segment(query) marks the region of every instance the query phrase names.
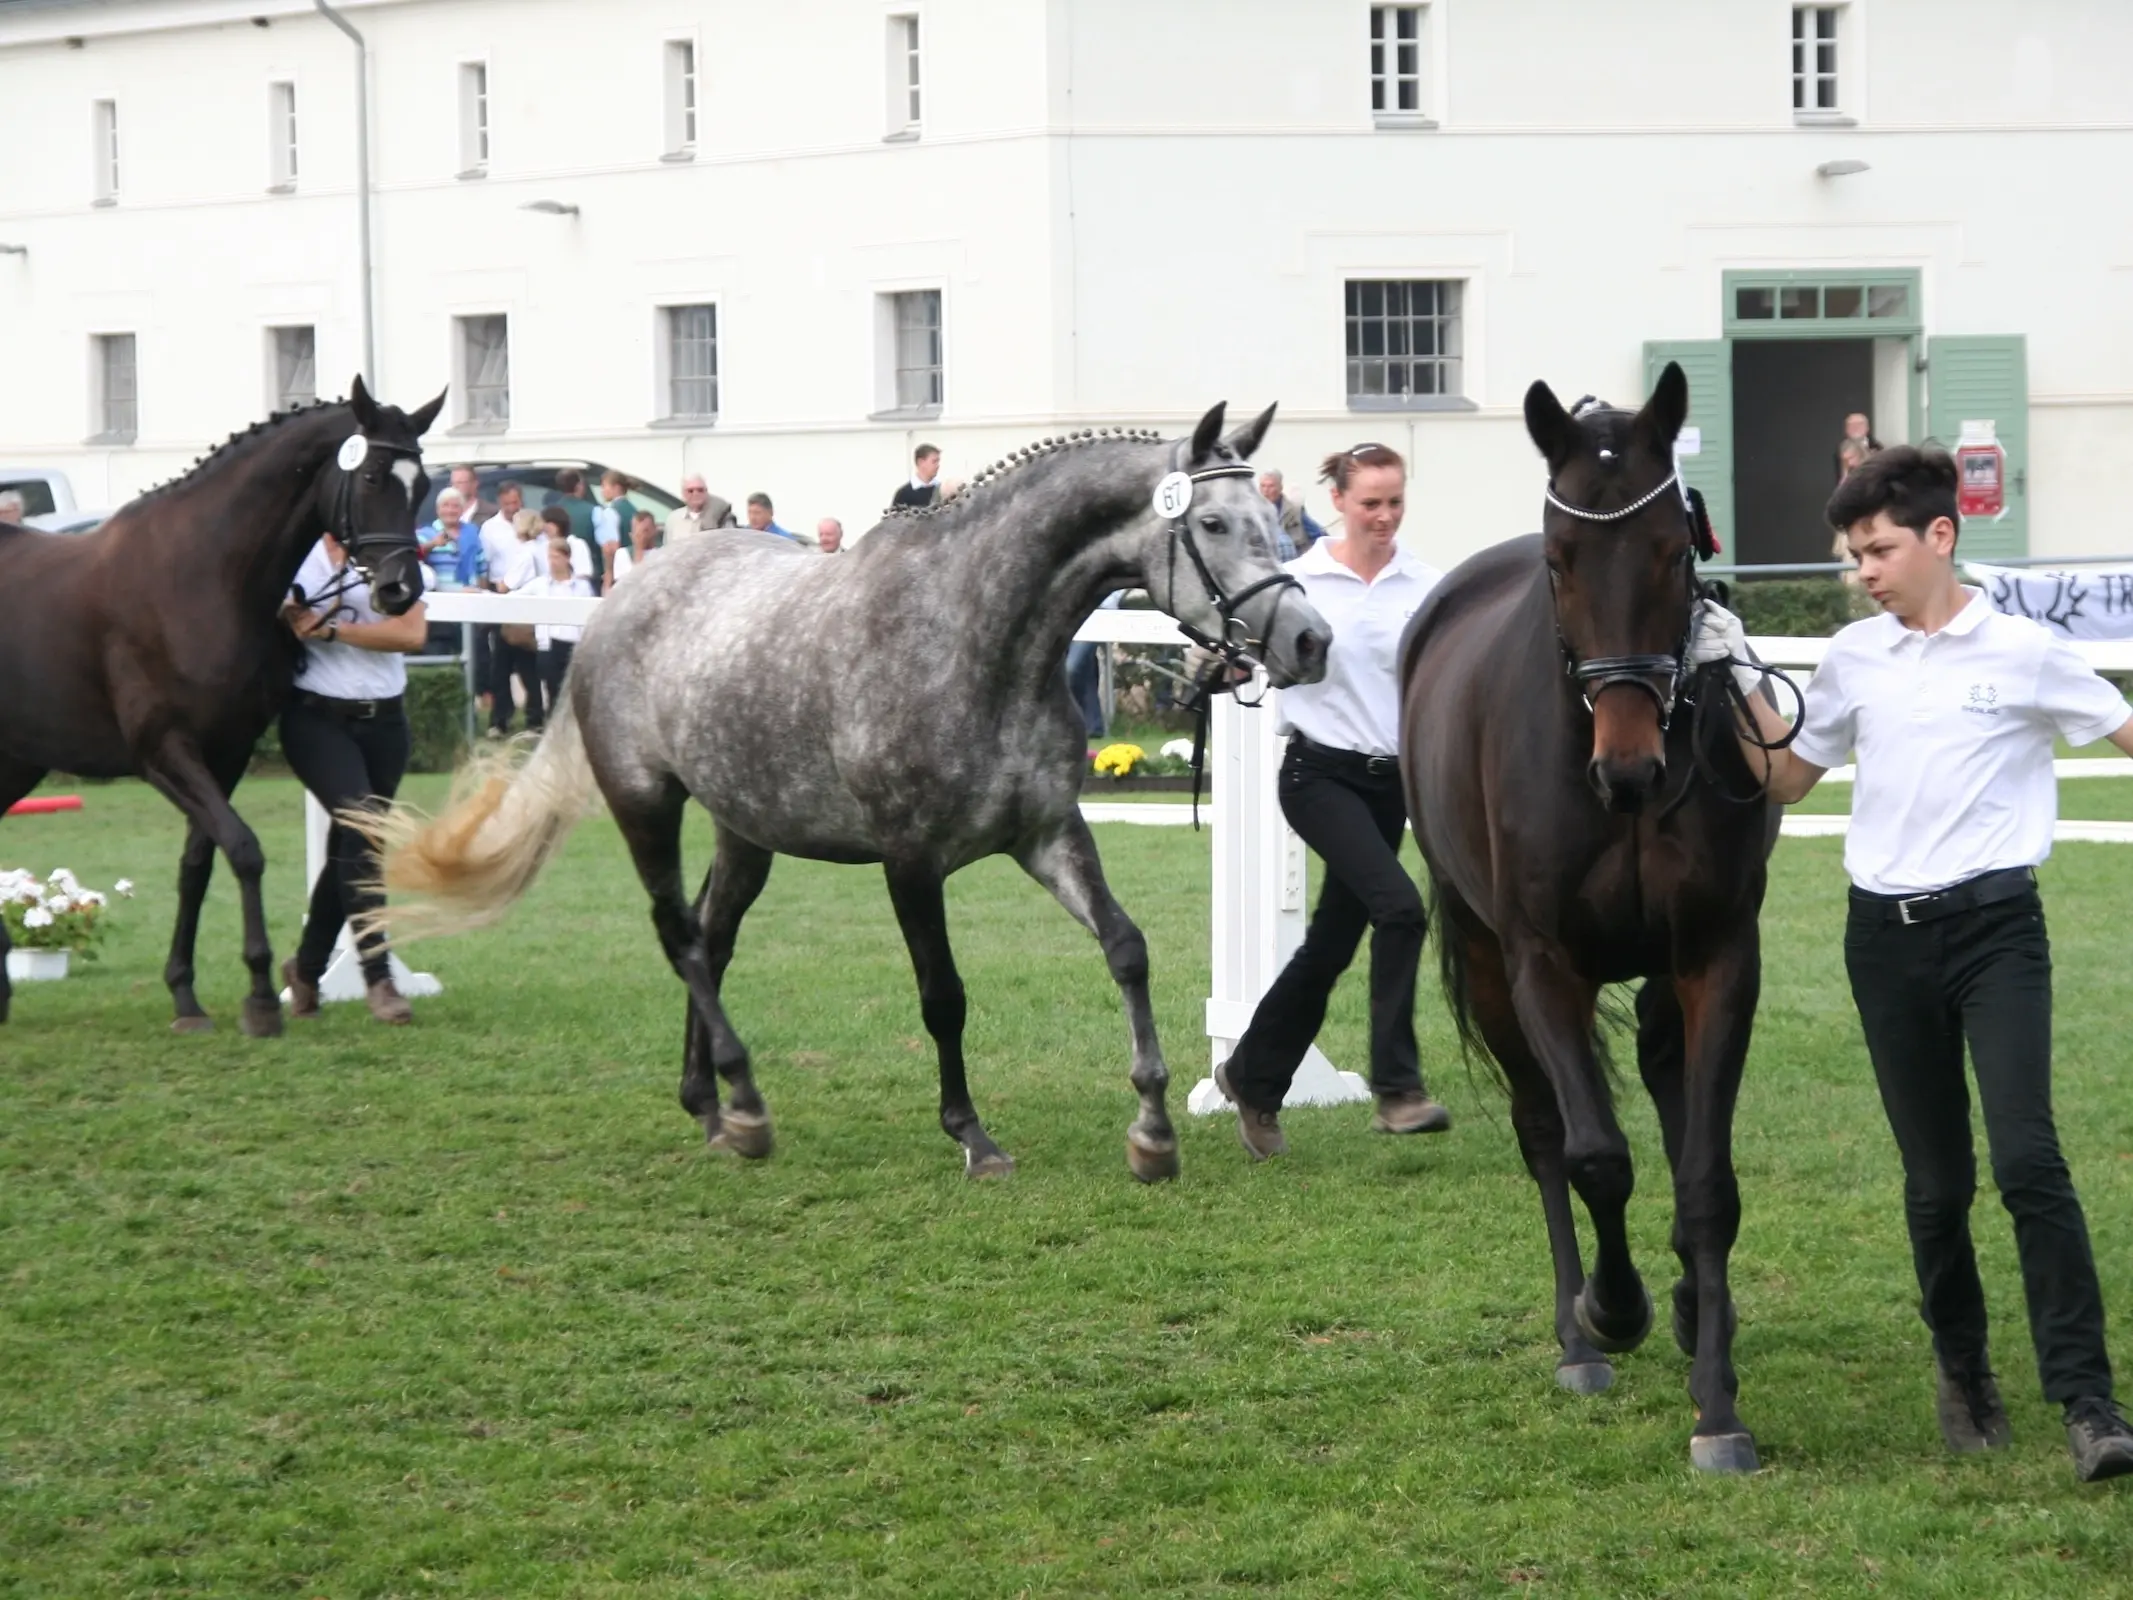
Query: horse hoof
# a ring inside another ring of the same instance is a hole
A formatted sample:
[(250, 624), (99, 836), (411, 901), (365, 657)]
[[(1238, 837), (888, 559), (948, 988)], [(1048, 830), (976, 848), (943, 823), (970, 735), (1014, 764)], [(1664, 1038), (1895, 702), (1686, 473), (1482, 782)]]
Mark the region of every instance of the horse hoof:
[(966, 1149), (966, 1177), (975, 1180), (1001, 1179), (1010, 1176), (1016, 1168), (1012, 1157), (1003, 1151), (995, 1149), (981, 1155), (975, 1151)]
[(772, 1155), (774, 1140), (772, 1125), (767, 1115), (728, 1111), (720, 1123), (706, 1122), (708, 1142), (712, 1147), (727, 1151), (747, 1160), (762, 1160)]
[(282, 1036), (284, 1029), (283, 1012), (278, 1000), (256, 1001), (248, 998), (243, 1005), (240, 1018), (240, 1029), (245, 1036), (256, 1038), (270, 1038)]
[(1606, 1354), (1618, 1354), (1634, 1351), (1647, 1337), (1654, 1320), (1654, 1308), (1649, 1292), (1640, 1285), (1641, 1309), (1638, 1322), (1634, 1330), (1626, 1334), (1610, 1334), (1599, 1327), (1592, 1315), (1589, 1303), (1590, 1285), (1589, 1281), (1574, 1300), (1574, 1316), (1580, 1330), (1597, 1349)]
[(1712, 1474), (1749, 1474), (1759, 1471), (1760, 1464), (1752, 1435), (1744, 1431), (1724, 1434), (1691, 1435), (1691, 1463), (1700, 1471)]
[(1158, 1141), (1129, 1131), (1127, 1144), (1129, 1169), (1134, 1178), (1143, 1183), (1154, 1183), (1176, 1179), (1180, 1170), (1179, 1151), (1174, 1137)]
[(1556, 1367), (1556, 1380), (1561, 1388), (1571, 1393), (1584, 1396), (1600, 1394), (1610, 1388), (1614, 1380), (1614, 1371), (1610, 1363), (1599, 1361), (1595, 1362), (1566, 1362)]
[(180, 1034), (203, 1034), (213, 1031), (214, 1025), (213, 1019), (205, 1014), (195, 1014), (176, 1017), (171, 1024), (171, 1031)]

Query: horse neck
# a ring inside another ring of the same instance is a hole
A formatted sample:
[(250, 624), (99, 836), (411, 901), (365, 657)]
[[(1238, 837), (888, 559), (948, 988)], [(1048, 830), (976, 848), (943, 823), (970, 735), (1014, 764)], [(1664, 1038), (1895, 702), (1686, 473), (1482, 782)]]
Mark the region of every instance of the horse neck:
[(356, 426), (346, 406), (328, 406), (273, 425), (271, 432), (224, 463), (209, 466), (172, 493), (173, 507), (193, 511), (206, 523), (200, 536), (221, 542), (224, 557), (219, 569), (225, 587), (241, 596), (241, 615), (272, 620), (300, 566), (329, 525), (317, 480), (340, 443)]

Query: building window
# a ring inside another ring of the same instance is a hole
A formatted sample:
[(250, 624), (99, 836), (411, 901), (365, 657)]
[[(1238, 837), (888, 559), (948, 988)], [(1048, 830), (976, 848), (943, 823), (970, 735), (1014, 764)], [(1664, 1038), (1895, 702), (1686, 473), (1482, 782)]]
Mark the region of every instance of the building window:
[(456, 317), (458, 336), (458, 369), (466, 426), (501, 429), (510, 420), (508, 335), (508, 318), (502, 315)]
[(937, 410), (943, 402), (942, 321), (942, 296), (940, 290), (916, 290), (882, 296), (886, 306), (890, 362), (887, 409), (900, 412)]
[(459, 178), (485, 177), (490, 156), (488, 76), (485, 62), (464, 62), (459, 67)]
[(309, 325), (269, 328), (271, 375), (271, 408), (277, 412), (312, 405), (317, 399), (315, 343), (315, 329)]
[(1462, 395), (1462, 283), (1456, 280), (1353, 280), (1346, 283), (1347, 396), (1351, 405), (1401, 404)]
[(1430, 113), (1426, 88), (1430, 72), (1430, 6), (1422, 4), (1372, 6), (1370, 12), (1370, 65), (1371, 105), (1375, 121), (1382, 126), (1412, 126), (1424, 124)]
[(891, 138), (917, 138), (921, 127), (922, 117), (920, 18), (917, 14), (892, 15), (887, 20), (887, 52), (888, 131)]
[(665, 145), (668, 156), (693, 154), (697, 141), (697, 88), (695, 43), (691, 40), (668, 40), (664, 47), (665, 105)]
[(102, 205), (115, 204), (120, 194), (120, 153), (118, 114), (115, 100), (95, 100), (93, 107), (93, 169), (95, 202)]
[(1726, 333), (1739, 336), (1864, 337), (1901, 336), (1921, 331), (1918, 273), (1910, 269), (1886, 269), (1856, 273), (1729, 272), (1725, 275)]
[(703, 304), (668, 307), (664, 312), (667, 379), (666, 389), (667, 417), (673, 419), (715, 419), (719, 410), (717, 333), (716, 305)]
[(286, 192), (295, 189), (298, 176), (298, 140), (295, 83), (282, 81), (269, 84), (269, 124), (270, 184), (276, 192)]
[(136, 337), (133, 333), (95, 335), (92, 340), (94, 392), (93, 426), (96, 439), (103, 442), (131, 443), (136, 436), (138, 423)]
[(1791, 53), (1792, 105), (1796, 116), (1808, 119), (1838, 116), (1841, 110), (1838, 68), (1840, 6), (1793, 6)]

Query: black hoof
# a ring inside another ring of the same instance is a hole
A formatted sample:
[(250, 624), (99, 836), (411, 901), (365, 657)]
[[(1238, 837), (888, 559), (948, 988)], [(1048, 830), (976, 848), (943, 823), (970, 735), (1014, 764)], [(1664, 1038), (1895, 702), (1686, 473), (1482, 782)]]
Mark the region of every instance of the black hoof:
[(176, 1016), (171, 1025), (171, 1031), (180, 1034), (203, 1034), (213, 1031), (215, 1025), (212, 1018), (204, 1013)]
[(1752, 1435), (1744, 1431), (1724, 1434), (1691, 1435), (1691, 1463), (1700, 1471), (1712, 1474), (1750, 1474), (1759, 1471), (1760, 1463)]
[[(1696, 1355), (1696, 1346), (1698, 1329), (1697, 1296), (1692, 1292), (1684, 1293), (1684, 1286), (1677, 1283), (1673, 1296), (1671, 1327), (1674, 1340), (1683, 1354), (1692, 1358)], [(1726, 1304), (1728, 1343), (1737, 1334), (1739, 1319), (1737, 1306), (1729, 1297)]]
[(1614, 1380), (1614, 1371), (1610, 1363), (1604, 1361), (1566, 1362), (1556, 1368), (1556, 1380), (1561, 1388), (1571, 1393), (1584, 1396), (1596, 1395), (1610, 1389)]
[(249, 998), (243, 1004), (240, 1017), (240, 1029), (245, 1036), (256, 1038), (280, 1037), (284, 1031), (283, 1011), (277, 999), (262, 1001)]
[(1589, 1279), (1574, 1301), (1574, 1316), (1580, 1330), (1597, 1349), (1606, 1354), (1619, 1354), (1633, 1351), (1640, 1346), (1649, 1333), (1654, 1321), (1654, 1307), (1648, 1291), (1639, 1285), (1641, 1307), (1635, 1326), (1630, 1331), (1607, 1331), (1593, 1316), (1590, 1304), (1591, 1285)]
[(766, 1114), (752, 1114), (729, 1110), (715, 1132), (709, 1132), (708, 1142), (712, 1147), (730, 1152), (746, 1160), (760, 1160), (768, 1158), (773, 1153), (774, 1137), (771, 1122)]
[(1178, 1176), (1180, 1169), (1179, 1151), (1174, 1137), (1157, 1140), (1129, 1130), (1127, 1145), (1129, 1168), (1134, 1178), (1144, 1184), (1173, 1180)]

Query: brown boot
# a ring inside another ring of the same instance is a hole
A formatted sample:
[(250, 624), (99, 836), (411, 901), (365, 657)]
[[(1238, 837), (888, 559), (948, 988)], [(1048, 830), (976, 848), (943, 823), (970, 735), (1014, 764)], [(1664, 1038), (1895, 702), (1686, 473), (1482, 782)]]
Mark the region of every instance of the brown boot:
[(1371, 1124), (1372, 1131), (1397, 1134), (1444, 1132), (1451, 1127), (1451, 1118), (1447, 1108), (1420, 1090), (1385, 1093), (1377, 1096), (1377, 1110)]
[(366, 1001), (374, 1019), (390, 1025), (406, 1025), (412, 1022), (412, 1009), (389, 977), (370, 984), (366, 990)]
[(292, 956), (283, 963), (281, 972), (289, 994), (289, 1011), (291, 1016), (298, 1019), (318, 1019), (321, 1014), (317, 985), (302, 978), (296, 958)]
[(1214, 1069), (1214, 1077), (1218, 1090), (1238, 1109), (1240, 1141), (1254, 1161), (1262, 1161), (1287, 1153), (1287, 1145), (1276, 1112), (1255, 1108), (1242, 1101), (1231, 1089), (1227, 1067), (1226, 1063)]

